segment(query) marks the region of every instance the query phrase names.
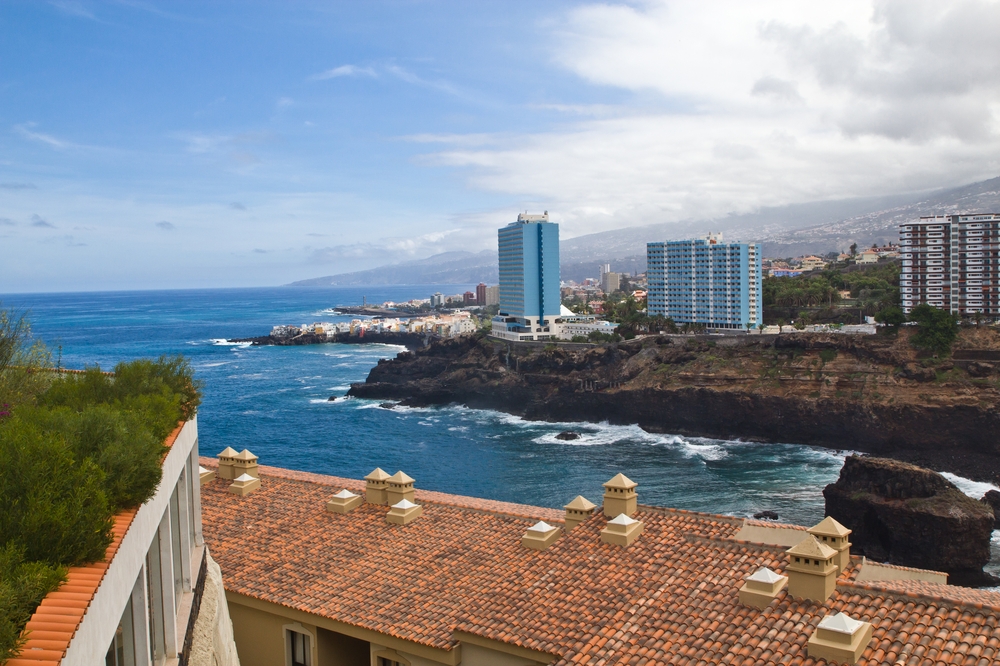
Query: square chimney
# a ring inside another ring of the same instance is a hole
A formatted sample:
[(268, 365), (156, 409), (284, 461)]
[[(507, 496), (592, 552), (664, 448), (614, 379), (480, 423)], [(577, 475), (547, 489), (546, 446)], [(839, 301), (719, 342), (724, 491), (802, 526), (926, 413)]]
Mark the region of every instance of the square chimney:
[(259, 478), (258, 465), (258, 458), (246, 448), (232, 457), (232, 461), (233, 472), (236, 477), (247, 474), (255, 478)]
[(387, 503), (392, 507), (401, 501), (406, 500), (412, 503), (414, 500), (414, 479), (410, 477), (402, 471), (397, 471), (397, 473), (387, 478), (386, 499)]
[(835, 615), (828, 615), (820, 621), (816, 630), (807, 642), (808, 657), (846, 664), (853, 664), (857, 662), (872, 638), (873, 628), (870, 623), (854, 619), (841, 612)]
[(608, 521), (606, 527), (601, 532), (601, 540), (602, 542), (625, 547), (629, 546), (641, 533), (643, 529), (643, 523), (630, 517), (623, 513), (613, 519)]
[(741, 604), (763, 609), (785, 588), (788, 582), (788, 577), (779, 575), (767, 567), (762, 567), (745, 579), (745, 584), (739, 589), (739, 599)]
[(359, 506), (362, 502), (362, 497), (347, 490), (348, 489), (344, 489), (332, 496), (326, 505), (326, 510), (335, 513), (346, 514)]
[(386, 498), (387, 480), (391, 477), (380, 468), (377, 468), (365, 477), (366, 485), (365, 498), (368, 503), (378, 505), (387, 505), (387, 500)]
[(253, 477), (248, 474), (243, 474), (237, 477), (229, 487), (229, 492), (240, 496), (244, 496), (248, 495), (260, 487), (260, 479)]
[(798, 544), (786, 550), (789, 560), (786, 570), (788, 577), (788, 593), (793, 597), (813, 600), (821, 603), (827, 600), (835, 590), (838, 571), (836, 563), (837, 551), (817, 541), (816, 537), (810, 534)]
[(603, 511), (606, 517), (613, 518), (622, 514), (630, 517), (636, 513), (637, 507), (637, 494), (635, 490), (638, 484), (632, 481), (620, 472), (603, 485), (605, 489)]
[(558, 527), (551, 526), (543, 521), (539, 522), (528, 528), (522, 538), (521, 542), (522, 546), (532, 549), (539, 550), (544, 550), (556, 541), (561, 531)]
[(386, 516), (387, 523), (393, 524), (406, 525), (422, 515), (422, 507), (406, 499), (402, 499), (391, 507)]
[(569, 532), (581, 523), (587, 520), (594, 512), (597, 506), (585, 498), (580, 494), (568, 504), (564, 506), (566, 512), (565, 517), (565, 530)]
[(230, 447), (227, 447), (218, 454), (218, 478), (228, 480), (233, 480), (239, 475), (235, 473), (234, 463), (237, 452)]
[(842, 573), (850, 563), (850, 543), (848, 538), (852, 531), (841, 524), (833, 518), (828, 516), (822, 521), (807, 531), (815, 536), (821, 543), (834, 549), (837, 553), (835, 560), (838, 567), (838, 573)]

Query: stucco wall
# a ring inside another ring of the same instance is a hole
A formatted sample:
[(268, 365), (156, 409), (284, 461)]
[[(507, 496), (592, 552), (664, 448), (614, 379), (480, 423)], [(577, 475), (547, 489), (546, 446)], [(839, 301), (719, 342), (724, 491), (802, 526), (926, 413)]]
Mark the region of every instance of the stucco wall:
[(236, 644), (239, 648), (242, 666), (285, 666), (283, 626), (291, 622), (286, 618), (232, 602), (229, 607)]
[(324, 629), (318, 627), (317, 632), (318, 654), (318, 666), (367, 666), (369, 662), (369, 642)]
[(194, 625), (192, 641), (187, 663), (191, 666), (241, 666), (234, 638), (233, 627), (223, 586), (221, 571), (217, 563), (206, 552), (207, 568), (204, 589), (198, 616)]
[(539, 666), (539, 662), (515, 656), (480, 646), (464, 643), (462, 649), (462, 659), (461, 666)]

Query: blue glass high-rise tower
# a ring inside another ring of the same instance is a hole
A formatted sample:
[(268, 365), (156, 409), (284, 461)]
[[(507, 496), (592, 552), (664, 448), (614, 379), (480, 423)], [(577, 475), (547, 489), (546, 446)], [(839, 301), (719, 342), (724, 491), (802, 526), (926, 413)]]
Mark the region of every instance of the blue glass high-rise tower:
[(506, 339), (517, 340), (549, 339), (555, 335), (555, 319), (560, 316), (559, 228), (557, 223), (549, 223), (547, 212), (542, 215), (519, 214), (517, 221), (498, 230), (500, 294), (499, 315), (493, 319), (494, 336)]

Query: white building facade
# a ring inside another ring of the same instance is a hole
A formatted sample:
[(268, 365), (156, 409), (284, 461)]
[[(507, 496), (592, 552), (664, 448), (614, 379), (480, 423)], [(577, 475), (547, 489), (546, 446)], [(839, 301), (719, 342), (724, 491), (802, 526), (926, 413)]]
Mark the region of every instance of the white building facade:
[(998, 296), (998, 281), (1000, 277), (1000, 215), (993, 214), (922, 217), (917, 221), (900, 225), (900, 242), (901, 266), (900, 285), (902, 308), (908, 314), (916, 306), (925, 303), (961, 316), (980, 314), (990, 318), (1000, 318), (1000, 300)]

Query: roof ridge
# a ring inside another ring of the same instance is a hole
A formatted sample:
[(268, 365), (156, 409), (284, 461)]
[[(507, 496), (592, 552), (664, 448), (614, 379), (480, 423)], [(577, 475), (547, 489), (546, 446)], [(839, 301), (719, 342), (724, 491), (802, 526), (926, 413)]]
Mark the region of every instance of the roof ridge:
[[(421, 502), (453, 507), (466, 510), (519, 519), (553, 521), (561, 524), (565, 522), (565, 512), (561, 509), (494, 500), (425, 489), (414, 488), (415, 498)], [(261, 476), (268, 476), (294, 482), (309, 483), (324, 486), (363, 492), (366, 484), (364, 480), (308, 472), (264, 465), (257, 465)], [(219, 465), (215, 458), (201, 457), (200, 464), (209, 467), (215, 468)]]
[[(880, 588), (875, 586), (876, 583), (917, 582), (945, 587), (959, 587), (946, 584), (932, 583), (925, 581), (874, 581), (858, 582), (854, 580), (845, 580), (841, 583), (838, 579), (837, 588), (851, 588), (869, 596), (883, 596), (899, 601), (910, 601), (917, 600), (930, 601), (942, 605), (948, 605), (954, 607), (969, 607), (979, 610), (987, 610), (1000, 614), (1000, 602), (996, 605), (982, 602), (912, 591), (888, 588)], [(958, 588), (962, 589), (975, 589), (973, 588)]]

